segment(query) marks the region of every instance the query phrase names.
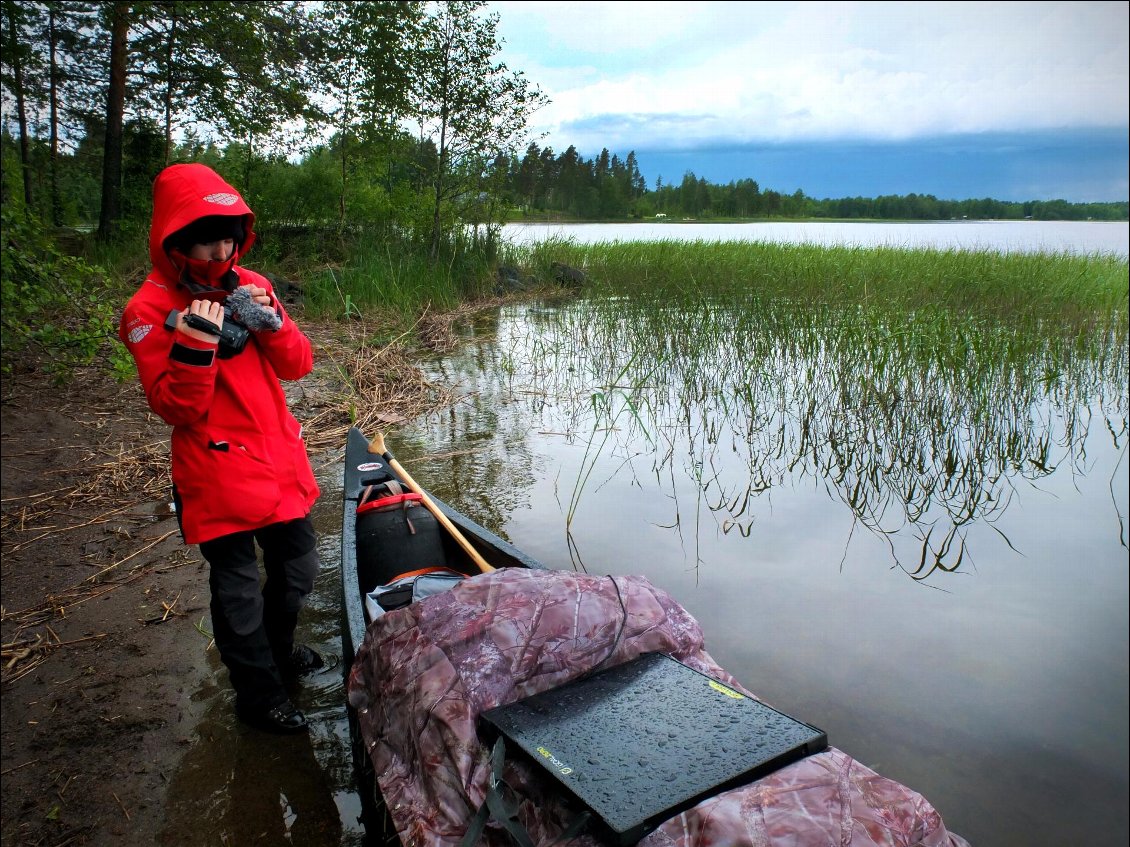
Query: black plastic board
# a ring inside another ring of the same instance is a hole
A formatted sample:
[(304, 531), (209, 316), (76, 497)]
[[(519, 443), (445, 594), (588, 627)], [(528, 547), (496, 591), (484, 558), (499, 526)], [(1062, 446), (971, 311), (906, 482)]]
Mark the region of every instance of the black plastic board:
[(663, 654), (650, 653), (616, 667), (482, 714), (489, 730), (503, 735), (542, 767), (601, 821), (608, 831), (600, 833), (620, 845), (632, 845), (668, 818), (723, 790), (752, 781), (790, 763), (827, 747), (826, 733), (733, 690)]

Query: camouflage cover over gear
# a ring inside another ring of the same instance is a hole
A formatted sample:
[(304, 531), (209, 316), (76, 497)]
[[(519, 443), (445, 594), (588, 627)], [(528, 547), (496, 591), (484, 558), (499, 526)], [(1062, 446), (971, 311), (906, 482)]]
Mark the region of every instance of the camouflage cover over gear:
[[(348, 689), (381, 791), (405, 847), (458, 845), (487, 791), (491, 754), (475, 733), (480, 713), (653, 651), (662, 652), (744, 693), (750, 693), (705, 652), (701, 629), (688, 612), (644, 577), (605, 577), (569, 572), (509, 568), (465, 579), (449, 591), (385, 614), (369, 627), (350, 674)], [(703, 847), (717, 844), (765, 847), (772, 844), (919, 845), (926, 847), (968, 847), (964, 840), (948, 832), (937, 812), (921, 795), (870, 770), (833, 747), (749, 784), (713, 797), (668, 820), (639, 843), (645, 847)], [(518, 796), (520, 820), (538, 846), (551, 844), (577, 813), (544, 774), (517, 758), (507, 762), (504, 778)], [(509, 834), (489, 823), (481, 842), (493, 847), (512, 844)], [(591, 835), (582, 835), (568, 842), (579, 847), (598, 844)]]

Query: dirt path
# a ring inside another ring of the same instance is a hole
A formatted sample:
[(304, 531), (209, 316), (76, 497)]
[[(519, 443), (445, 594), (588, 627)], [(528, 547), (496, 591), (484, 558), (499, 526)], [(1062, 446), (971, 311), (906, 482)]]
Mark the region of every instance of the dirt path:
[[(38, 372), (4, 376), (2, 415), (2, 559), (0, 585), (2, 597), (2, 816), (0, 838), (4, 847), (83, 845), (154, 845), (164, 823), (163, 800), (173, 775), (195, 740), (195, 730), (204, 702), (192, 696), (216, 674), (209, 659), (207, 570), (196, 549), (183, 546), (171, 511), (167, 468), (169, 427), (149, 412), (137, 381), (119, 384), (94, 370), (80, 373), (64, 388), (53, 386)], [(335, 365), (321, 354), (315, 373), (295, 385), (292, 405), (300, 422), (318, 421), (323, 435), (348, 422), (333, 407)]]

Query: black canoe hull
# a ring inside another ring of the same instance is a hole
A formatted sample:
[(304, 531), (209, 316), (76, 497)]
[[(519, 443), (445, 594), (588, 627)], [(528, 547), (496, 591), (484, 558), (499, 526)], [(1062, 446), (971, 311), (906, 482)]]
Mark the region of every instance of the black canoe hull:
[[(381, 456), (369, 452), (369, 441), (358, 428), (350, 428), (347, 439), (344, 468), (342, 533), (341, 540), (341, 628), (342, 666), (346, 681), (369, 622), (365, 610), (364, 595), (376, 585), (363, 585), (359, 577), (358, 554), (357, 509), (366, 488), (375, 480), (397, 475)], [(355, 711), (347, 705), (352, 758), (362, 804), (362, 821), (369, 836), (365, 843), (395, 844), (399, 841), (385, 810), (361, 736)], [(431, 499), (487, 562), (495, 568), (511, 567), (540, 568), (544, 566), (485, 528), (430, 495)], [(461, 547), (444, 531), (443, 545), (447, 566), (469, 575), (478, 574), (480, 570)], [(408, 568), (395, 565), (377, 583), (389, 581)]]

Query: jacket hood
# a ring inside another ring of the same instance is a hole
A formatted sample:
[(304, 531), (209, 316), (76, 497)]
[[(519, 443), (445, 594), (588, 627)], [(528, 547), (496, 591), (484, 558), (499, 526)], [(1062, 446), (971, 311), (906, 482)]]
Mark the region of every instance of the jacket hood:
[(154, 267), (169, 279), (179, 279), (180, 273), (169, 257), (166, 248), (166, 240), (174, 233), (201, 218), (219, 215), (242, 217), (243, 241), (236, 244), (235, 257), (237, 261), (249, 251), (255, 239), (253, 228), (255, 217), (239, 193), (212, 169), (201, 163), (171, 165), (159, 173), (153, 186), (153, 216), (149, 239), (150, 257)]

